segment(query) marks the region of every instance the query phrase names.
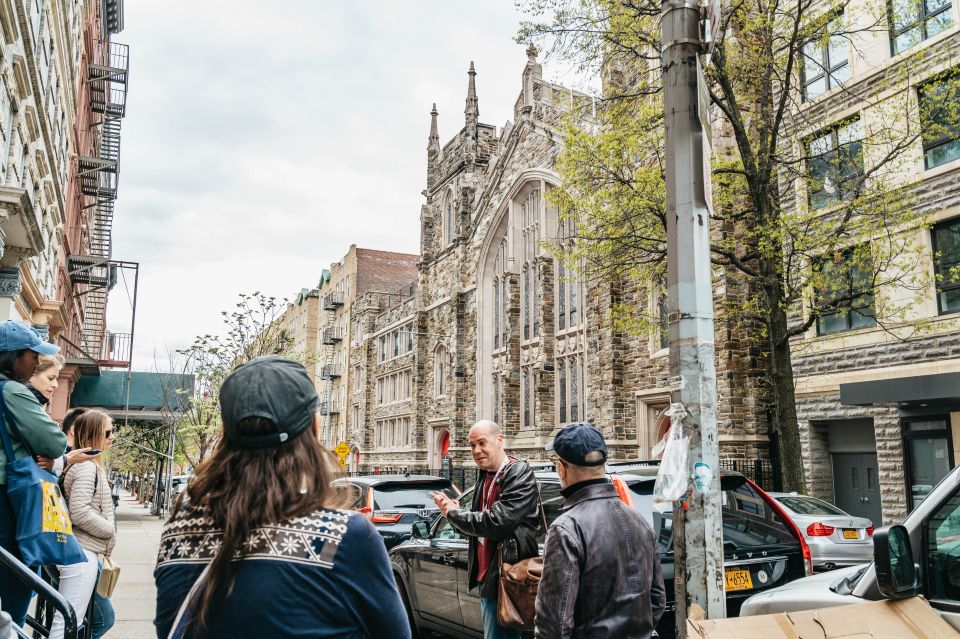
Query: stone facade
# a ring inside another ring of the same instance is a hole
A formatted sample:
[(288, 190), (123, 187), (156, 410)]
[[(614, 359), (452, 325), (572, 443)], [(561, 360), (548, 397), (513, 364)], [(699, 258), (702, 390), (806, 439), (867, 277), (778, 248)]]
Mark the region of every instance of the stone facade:
[[(548, 246), (564, 244), (569, 236), (546, 194), (559, 183), (554, 166), (563, 143), (559, 121), (571, 100), (587, 98), (544, 80), (533, 49), (521, 74), (513, 118), (500, 129), (480, 122), (475, 68), (470, 64), (463, 128), (441, 148), (437, 127), (438, 109), (432, 109), (427, 152), (427, 188), (420, 214), (421, 258), (415, 294), (400, 301), (369, 293), (353, 302), (352, 316), (363, 324), (351, 346), (351, 363), (357, 383), (353, 397), (356, 425), (349, 440), (359, 456), (351, 462), (365, 468), (439, 468), (446, 455), (454, 465), (471, 465), (466, 432), (477, 419), (493, 419), (502, 426), (512, 453), (532, 458), (544, 458), (543, 447), (565, 423), (588, 420), (603, 428), (614, 459), (654, 458), (668, 427), (667, 352), (658, 336), (626, 335), (614, 329), (609, 318), (612, 307), (623, 301), (635, 305), (639, 313), (658, 313), (658, 297), (634, 283), (589, 281), (554, 257)], [(717, 325), (718, 384), (722, 457), (768, 456), (766, 412), (758, 379), (762, 376), (764, 361), (751, 333), (735, 318), (721, 318)], [(377, 381), (404, 370), (412, 371), (412, 391), (387, 405), (377, 400)], [(380, 357), (380, 339), (411, 326), (411, 347), (395, 357)], [(405, 440), (382, 446), (377, 432), (398, 417), (411, 418)], [(717, 304), (720, 309), (726, 296), (738, 294), (723, 272), (717, 272)]]
[[(856, 513), (874, 518), (876, 525), (899, 522), (938, 478), (957, 461), (954, 442), (960, 441), (960, 391), (941, 396), (913, 399), (893, 393), (874, 397), (869, 406), (842, 402), (842, 392), (856, 383), (861, 390), (884, 380), (899, 380), (893, 387), (930, 386), (936, 375), (960, 371), (960, 324), (952, 311), (939, 308), (934, 280), (938, 261), (930, 228), (914, 230), (921, 252), (915, 267), (932, 282), (924, 291), (905, 291), (889, 285), (873, 292), (876, 297), (895, 299), (917, 294), (903, 322), (818, 336), (816, 326), (791, 344), (809, 492)], [(943, 72), (959, 66), (960, 10), (955, 0), (946, 9), (951, 25), (899, 55), (891, 55), (891, 35), (883, 28), (855, 34), (849, 46), (850, 78), (844, 85), (805, 103), (797, 120), (826, 125), (855, 116), (868, 123), (882, 119), (894, 100), (900, 100), (911, 122), (919, 122), (918, 88)], [(960, 159), (933, 166), (925, 164), (924, 140), (918, 137), (904, 155), (901, 168), (893, 177), (904, 190), (904, 198), (914, 210), (929, 215), (936, 225), (960, 218)], [(856, 498), (844, 484), (852, 471), (861, 486), (878, 490), (881, 504), (871, 508), (873, 498), (863, 492)], [(915, 447), (911, 433), (913, 428), (925, 428), (921, 447)], [(861, 464), (863, 473), (848, 467), (853, 461)], [(805, 196), (802, 185), (798, 186), (798, 199)], [(851, 14), (845, 18), (852, 22), (859, 19)], [(911, 465), (912, 455), (920, 457)]]
[[(62, 335), (79, 344), (88, 317), (86, 288), (71, 279), (68, 256), (97, 254), (90, 249), (95, 237), (109, 237), (111, 218), (106, 226), (96, 220), (96, 199), (83, 194), (80, 184), (84, 179), (80, 159), (100, 157), (103, 116), (93, 108), (94, 83), (88, 82), (93, 64), (109, 66), (112, 36), (123, 28), (123, 0), (0, 0), (0, 158), (0, 265), (6, 285), (0, 288), (0, 320), (13, 319), (35, 325), (57, 343)], [(72, 389), (80, 371), (69, 359), (49, 409), (57, 419), (67, 410)], [(125, 96), (126, 77), (113, 83), (113, 94), (101, 99), (109, 104), (114, 96)], [(106, 332), (104, 308), (96, 313), (101, 335)], [(122, 113), (113, 112), (118, 128)], [(114, 176), (118, 165), (110, 165)]]
[[(349, 440), (351, 412), (353, 414), (352, 389), (355, 380), (352, 364), (352, 343), (357, 337), (361, 320), (366, 318), (366, 311), (361, 312), (359, 317), (354, 317), (354, 303), (369, 294), (379, 295), (385, 300), (396, 300), (403, 295), (403, 288), (416, 280), (418, 255), (365, 249), (352, 245), (346, 255), (324, 272), (318, 289), (320, 316), (318, 324), (319, 340), (316, 364), (320, 381), (321, 415), (323, 422), (324, 442), (331, 447)], [(383, 300), (383, 307), (389, 303)]]

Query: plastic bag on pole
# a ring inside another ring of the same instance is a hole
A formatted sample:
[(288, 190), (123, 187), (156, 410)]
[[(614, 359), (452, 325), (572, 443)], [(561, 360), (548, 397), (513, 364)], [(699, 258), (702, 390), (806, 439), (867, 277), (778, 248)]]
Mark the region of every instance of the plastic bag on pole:
[(659, 512), (666, 512), (672, 509), (674, 503), (686, 494), (689, 484), (688, 455), (690, 438), (683, 436), (681, 421), (686, 412), (681, 405), (673, 404), (667, 413), (671, 419), (671, 425), (668, 434), (653, 491), (653, 505)]

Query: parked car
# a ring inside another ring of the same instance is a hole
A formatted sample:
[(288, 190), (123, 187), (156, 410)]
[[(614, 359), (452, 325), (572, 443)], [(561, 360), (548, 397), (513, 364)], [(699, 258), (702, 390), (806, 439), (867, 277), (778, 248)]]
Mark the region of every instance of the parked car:
[(923, 595), (947, 622), (960, 630), (960, 466), (950, 472), (906, 518), (902, 524), (878, 529), (874, 534), (873, 562), (795, 581), (783, 587), (757, 594), (744, 602), (741, 611), (742, 616), (806, 610), (859, 603), (868, 600)]
[[(740, 473), (722, 472), (720, 477), (723, 505), (723, 522), (728, 614), (735, 615), (742, 601), (753, 593), (778, 586), (812, 573), (809, 550), (800, 532), (775, 501)], [(482, 637), (482, 624), (478, 593), (468, 590), (467, 564), (468, 540), (455, 531), (445, 518), (440, 518), (430, 526), (425, 522), (415, 524), (412, 539), (393, 548), (390, 555), (395, 577), (415, 632), (428, 629), (464, 637)], [(674, 605), (673, 594), (674, 564), (671, 513), (661, 513), (653, 509), (652, 496), (657, 467), (639, 465), (621, 477), (636, 508), (647, 517), (656, 536), (668, 601), (665, 613), (657, 629), (661, 637), (674, 636)], [(536, 471), (548, 525), (559, 515), (563, 499), (556, 472)], [(472, 488), (460, 497), (461, 508), (470, 507)]]
[(872, 537), (875, 529), (873, 523), (869, 519), (848, 514), (836, 506), (818, 498), (792, 493), (768, 493), (778, 501), (803, 534), (810, 548), (815, 570), (832, 570), (839, 567), (858, 565), (871, 560), (873, 555)]
[(460, 491), (449, 479), (425, 475), (369, 475), (337, 479), (333, 484), (350, 490), (351, 508), (368, 516), (383, 538), (388, 549), (410, 538), (412, 525), (418, 521), (431, 523), (440, 514), (432, 498), (432, 492), (441, 491), (455, 499), (459, 497)]

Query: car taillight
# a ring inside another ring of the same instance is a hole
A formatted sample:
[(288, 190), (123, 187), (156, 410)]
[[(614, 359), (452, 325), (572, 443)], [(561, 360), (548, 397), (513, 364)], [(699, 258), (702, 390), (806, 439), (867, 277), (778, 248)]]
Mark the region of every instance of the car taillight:
[(871, 525), (872, 526), (867, 527), (866, 529), (866, 533), (868, 537), (872, 537), (874, 533), (875, 529), (875, 527)]
[(807, 527), (807, 535), (815, 537), (824, 536), (831, 536), (834, 532), (835, 528), (818, 522), (814, 522)]
[(807, 576), (813, 575), (813, 563), (810, 548), (800, 530), (797, 526), (775, 499), (771, 497), (751, 480), (746, 477), (746, 481), (781, 518), (793, 533), (800, 543), (805, 570)]
[(371, 513), (371, 523), (395, 523), (401, 519), (403, 513), (390, 513), (379, 511), (375, 511)]

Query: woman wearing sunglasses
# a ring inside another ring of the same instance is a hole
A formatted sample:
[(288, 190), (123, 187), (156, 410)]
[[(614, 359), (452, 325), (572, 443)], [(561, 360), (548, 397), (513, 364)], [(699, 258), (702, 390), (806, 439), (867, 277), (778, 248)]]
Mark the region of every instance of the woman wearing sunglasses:
[[(95, 588), (99, 573), (99, 556), (110, 556), (116, 541), (114, 507), (102, 455), (113, 446), (113, 423), (110, 417), (100, 410), (91, 409), (80, 415), (74, 423), (74, 441), (77, 448), (89, 448), (102, 452), (93, 459), (69, 465), (63, 470), (62, 485), (68, 504), (74, 535), (87, 556), (87, 562), (59, 567), (60, 575), (59, 591), (72, 604), (78, 619), (82, 620)], [(95, 617), (113, 619), (112, 608), (108, 599), (99, 598), (95, 607)], [(62, 616), (57, 612), (49, 635), (51, 639), (62, 639), (64, 630)], [(99, 625), (96, 618), (93, 623), (95, 628)], [(101, 633), (110, 628), (98, 628)]]

